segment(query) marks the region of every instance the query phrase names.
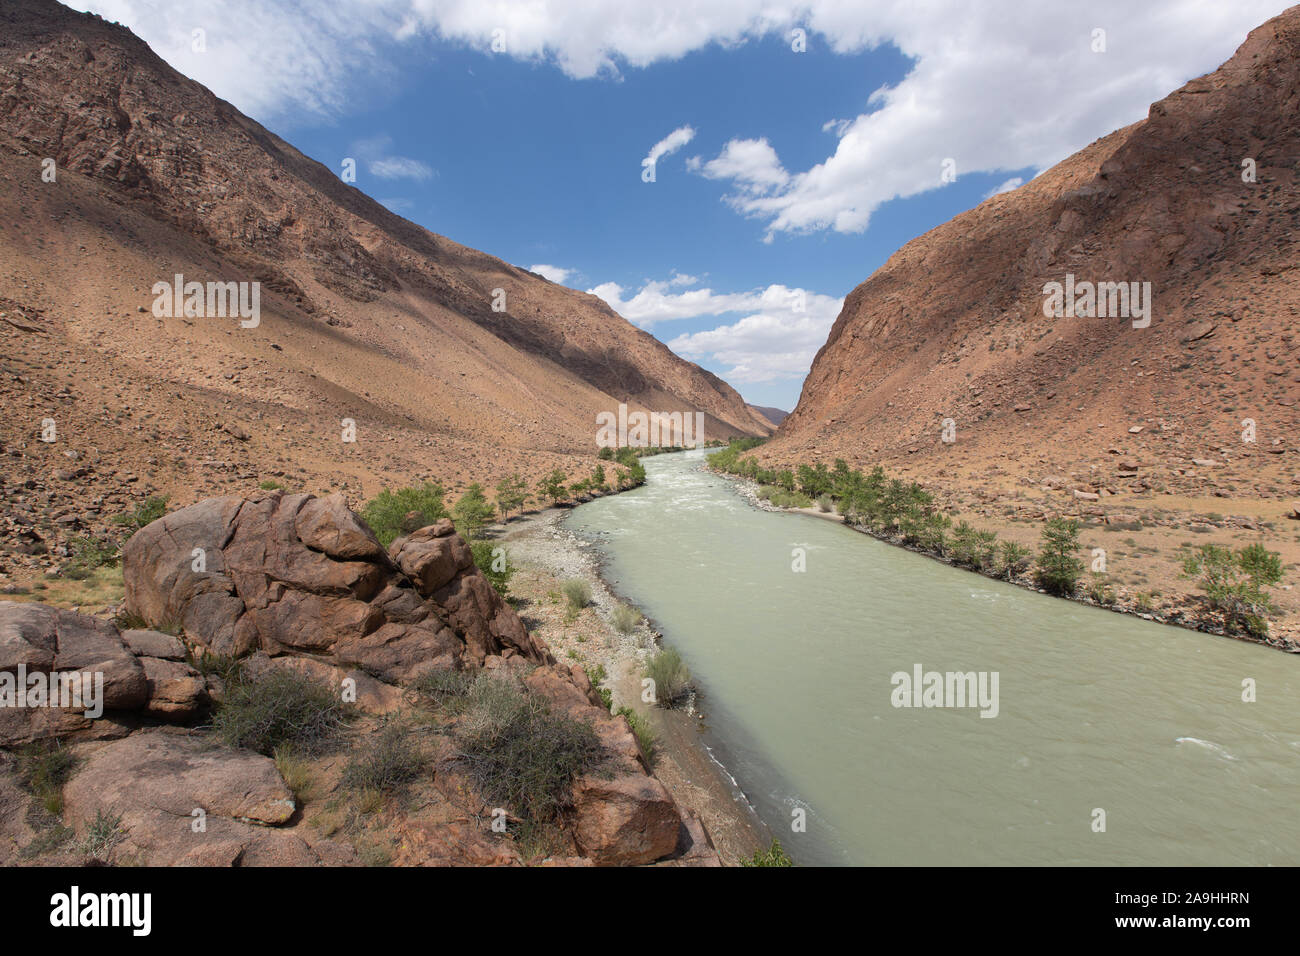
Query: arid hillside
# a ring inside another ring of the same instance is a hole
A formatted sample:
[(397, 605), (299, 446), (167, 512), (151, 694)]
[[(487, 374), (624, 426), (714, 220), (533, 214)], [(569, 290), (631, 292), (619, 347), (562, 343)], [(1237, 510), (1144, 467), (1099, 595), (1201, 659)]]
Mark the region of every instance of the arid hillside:
[[(1094, 143), (1013, 192), (998, 195), (906, 245), (851, 294), (812, 367), (797, 407), (758, 457), (766, 462), (830, 462), (837, 457), (916, 479), (971, 519), (1032, 542), (1043, 517), (1067, 512), (1087, 519), (1086, 545), (1110, 549), (1110, 577), (1128, 593), (1161, 599), (1189, 586), (1176, 580), (1176, 550), (1185, 543), (1263, 541), (1292, 564), (1286, 580), (1294, 586), (1300, 525), (1288, 517), (1300, 495), (1300, 351), (1300, 124), (1300, 7), (1255, 29), (1229, 62), (1151, 106), (1148, 118)], [(1150, 283), (1150, 317), (1097, 307), (1092, 314), (1044, 315), (1052, 282), (1082, 290), (1085, 283)], [(1277, 595), (1293, 616), (1294, 591)]]
[[(91, 524), (149, 490), (170, 494), (175, 505), (273, 479), (301, 491), (342, 491), (353, 499), (430, 476), (454, 489), (519, 471), (531, 480), (557, 466), (576, 479), (593, 470), (597, 414), (626, 402), (635, 410), (703, 413), (706, 439), (771, 431), (732, 388), (617, 316), (604, 302), (445, 239), (402, 219), (163, 62), (126, 29), (46, 0), (17, 0), (0, 7), (0, 400), (5, 495), (22, 497), (16, 521), (64, 519), (63, 531)], [(259, 283), (260, 317), (255, 328), (235, 315), (156, 314), (154, 286), (178, 275), (190, 283)], [(55, 441), (41, 441), (47, 419), (55, 425)]]

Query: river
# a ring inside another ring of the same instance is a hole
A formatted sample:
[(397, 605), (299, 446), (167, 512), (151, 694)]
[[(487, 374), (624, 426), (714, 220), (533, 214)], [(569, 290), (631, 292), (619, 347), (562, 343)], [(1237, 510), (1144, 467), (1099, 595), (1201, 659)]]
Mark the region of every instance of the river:
[[(816, 517), (760, 511), (737, 494), (727, 480), (702, 470), (701, 451), (645, 458), (646, 485), (577, 507), (567, 527), (599, 544), (610, 584), (651, 618), (693, 670), (707, 720), (703, 738), (798, 864), (907, 865), (1296, 865), (1300, 852), (1300, 659), (1276, 650), (1180, 629), (1049, 597), (947, 566)], [(913, 674), (918, 664), (924, 672), (969, 673), (997, 676), (997, 708), (900, 707), (893, 674)], [(1254, 681), (1256, 701), (1243, 702), (1244, 681)]]

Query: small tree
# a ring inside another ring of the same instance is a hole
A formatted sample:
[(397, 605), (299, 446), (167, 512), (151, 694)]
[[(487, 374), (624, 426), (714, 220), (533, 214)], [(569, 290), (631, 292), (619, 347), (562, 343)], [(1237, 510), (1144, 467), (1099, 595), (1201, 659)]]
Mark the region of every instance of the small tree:
[(1283, 575), (1279, 553), (1268, 551), (1262, 544), (1253, 544), (1234, 551), (1224, 546), (1206, 543), (1183, 559), (1184, 577), (1200, 578), (1200, 587), (1205, 590), (1210, 606), (1222, 612), (1229, 627), (1257, 637), (1267, 636), (1268, 631), (1267, 616), (1275, 610), (1265, 589), (1278, 583)]
[(566, 475), (562, 469), (556, 468), (549, 474), (540, 479), (536, 487), (536, 491), (539, 498), (557, 502), (567, 496), (565, 487)]
[(1047, 521), (1042, 533), (1043, 544), (1037, 559), (1035, 578), (1039, 586), (1051, 593), (1064, 596), (1073, 595), (1084, 570), (1084, 563), (1075, 555), (1079, 548), (1078, 534), (1079, 526), (1077, 521), (1058, 517)]
[(607, 486), (607, 482), (605, 470), (603, 465), (597, 465), (590, 479), (590, 483), (593, 489), (597, 491), (604, 491)]
[(1013, 541), (1002, 541), (999, 548), (1000, 570), (1003, 577), (1009, 580), (1029, 567), (1031, 555), (1030, 549)]
[(466, 491), (454, 505), (452, 511), (452, 517), (458, 531), (467, 538), (475, 538), (492, 519), (495, 513), (493, 506), (485, 498), (482, 487), (477, 481), (469, 485)]
[(523, 478), (516, 473), (501, 479), (496, 486), (496, 501), (503, 517), (507, 517), (512, 510), (521, 510), (528, 499), (527, 484)]

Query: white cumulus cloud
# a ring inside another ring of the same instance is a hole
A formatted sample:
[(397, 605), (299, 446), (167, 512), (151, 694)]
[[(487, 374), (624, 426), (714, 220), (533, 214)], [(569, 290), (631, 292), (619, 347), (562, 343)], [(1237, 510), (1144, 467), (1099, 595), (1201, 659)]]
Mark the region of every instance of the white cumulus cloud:
[[(839, 136), (833, 152), (803, 170), (783, 163), (760, 129), (722, 130), (729, 140), (719, 155), (694, 165), (733, 184), (729, 200), (739, 212), (762, 223), (765, 236), (826, 230), (862, 232), (881, 203), (939, 188), (942, 162), (954, 158), (959, 174), (1042, 170), (1102, 135), (1143, 117), (1150, 103), (1227, 59), (1250, 29), (1289, 6), (1287, 0), (1090, 0), (981, 0), (796, 0), (492, 0), (334, 0), (329, 4), (268, 4), (258, 0), (70, 0), (71, 5), (124, 22), (173, 65), (259, 118), (343, 112), (350, 92), (381, 80), (398, 81), (386, 52), (447, 41), (491, 53), (496, 38), (500, 56), (551, 64), (575, 79), (616, 75), (713, 47), (723, 50), (765, 36), (787, 36), (796, 25), (821, 38), (838, 55), (891, 44), (910, 59), (910, 71), (895, 84), (874, 90), (860, 115), (824, 125)], [(659, 158), (690, 141), (684, 126), (652, 149), (646, 159)], [(192, 32), (206, 30), (206, 52), (193, 51)], [(1106, 31), (1105, 52), (1093, 52), (1094, 30)], [(823, 129), (823, 119), (808, 119), (809, 136)]]
[(778, 284), (738, 293), (720, 293), (707, 288), (673, 292), (670, 281), (648, 281), (631, 296), (617, 283), (605, 283), (589, 290), (633, 323), (646, 328), (658, 322), (737, 314), (737, 321), (708, 330), (680, 335), (665, 343), (675, 352), (696, 361), (713, 361), (729, 368), (723, 376), (732, 382), (759, 383), (798, 379), (805, 375), (843, 305), (844, 299)]

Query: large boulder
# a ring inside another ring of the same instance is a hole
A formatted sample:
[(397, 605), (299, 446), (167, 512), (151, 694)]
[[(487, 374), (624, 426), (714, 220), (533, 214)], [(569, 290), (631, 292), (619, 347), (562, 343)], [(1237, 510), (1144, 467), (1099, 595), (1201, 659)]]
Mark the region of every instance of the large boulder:
[(390, 554), (338, 494), (323, 498), (277, 491), (251, 497), (210, 499), (163, 516), (133, 536), (122, 551), (127, 608), (153, 625), (181, 624), (188, 638), (220, 653), (241, 655), (260, 649), (271, 655), (302, 654), (331, 658), (390, 682), (406, 681), (425, 667), (481, 666), (488, 655), (519, 655), (538, 664), (553, 660), (542, 642), (535, 640), (474, 564), (471, 551), (447, 520), (395, 541)]
[(420, 595), (442, 607), (446, 619), (466, 643), (467, 657), (480, 665), (489, 654), (508, 656), (518, 652), (535, 661), (542, 660), (528, 653), (532, 641), (517, 614), (502, 600), (485, 576), (477, 570), (470, 547), (456, 532), (451, 520), (444, 520), (394, 541), (389, 552), (395, 563), (414, 584)]
[(351, 861), (352, 854), (344, 847), (321, 840), (319, 845), (309, 844), (302, 836), (272, 829), (288, 822), (296, 809), (294, 797), (269, 758), (216, 745), (211, 740), (177, 731), (156, 730), (138, 733), (104, 745), (92, 753), (64, 788), (64, 821), (79, 832), (98, 819), (117, 819), (118, 841), (106, 854), (112, 862), (135, 862), (153, 865), (311, 865)]
[(574, 835), (580, 851), (598, 865), (637, 865), (650, 863), (672, 854), (677, 849), (682, 822), (673, 799), (658, 780), (643, 773), (627, 773), (607, 778), (597, 775), (582, 776), (574, 783)]
[[(144, 667), (129, 649), (113, 622), (39, 604), (0, 601), (0, 696), (7, 698), (0, 702), (0, 745), (16, 745), (50, 737), (76, 736), (87, 737), (116, 736), (126, 731), (120, 723), (121, 713), (140, 710), (149, 701), (149, 682)], [(84, 688), (79, 700), (71, 695), (72, 685), (62, 683), (62, 676), (81, 675)], [(34, 699), (31, 688), (38, 686), (49, 688), (45, 695)], [(19, 686), (19, 678), (25, 676), (26, 687)], [(23, 694), (22, 706), (17, 706), (19, 693)], [(97, 717), (89, 712), (102, 711)]]

